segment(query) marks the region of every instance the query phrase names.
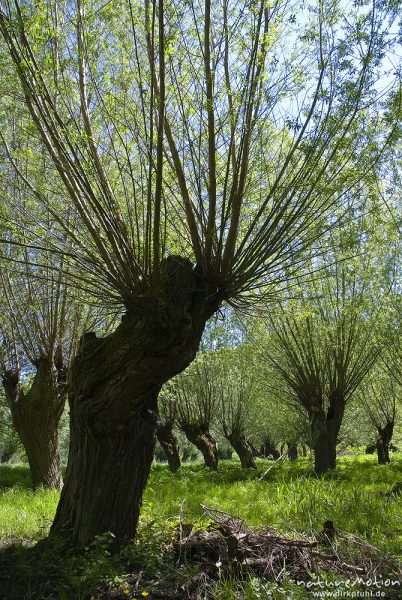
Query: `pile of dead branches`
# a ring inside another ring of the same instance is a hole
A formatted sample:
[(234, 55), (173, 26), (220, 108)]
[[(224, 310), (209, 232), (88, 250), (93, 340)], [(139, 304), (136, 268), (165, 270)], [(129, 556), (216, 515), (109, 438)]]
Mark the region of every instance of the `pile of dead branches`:
[(284, 574), (295, 581), (307, 581), (323, 572), (338, 574), (340, 578), (352, 580), (359, 578), (364, 579), (384, 578), (386, 576), (402, 577), (400, 567), (393, 558), (386, 557), (377, 549), (358, 536), (337, 530), (331, 521), (325, 521), (323, 530), (312, 539), (308, 539), (301, 536), (287, 537), (272, 528), (252, 530), (246, 527), (242, 519), (210, 507), (203, 506), (204, 510), (211, 520), (210, 526), (205, 531), (194, 531), (190, 525), (180, 525), (179, 536), (175, 548), (178, 563), (191, 563), (199, 565), (202, 572), (213, 579), (217, 579), (227, 571), (242, 578), (249, 573), (263, 581), (280, 581)]
[[(119, 600), (128, 596), (138, 598), (142, 596), (141, 589), (146, 589), (150, 600), (194, 600), (212, 598), (220, 581), (230, 580), (237, 588), (239, 598), (243, 598), (242, 592), (245, 581), (251, 576), (264, 583), (275, 582), (286, 589), (287, 584), (303, 585), (308, 589), (313, 583), (313, 590), (323, 589), (341, 591), (355, 591), (364, 589), (375, 592), (383, 592), (383, 599), (394, 600), (401, 598), (402, 571), (398, 560), (386, 556), (360, 536), (342, 531), (329, 520), (324, 523), (322, 530), (309, 537), (293, 530), (288, 536), (272, 528), (249, 529), (241, 518), (211, 507), (201, 505), (210, 522), (207, 529), (199, 530), (192, 524), (183, 522), (183, 510), (180, 511), (180, 521), (172, 536), (162, 543), (162, 550), (166, 560), (158, 577), (148, 578), (146, 570), (135, 571), (125, 578), (125, 587), (111, 590), (99, 589), (97, 598), (104, 600)], [(397, 583), (381, 586), (387, 579)]]

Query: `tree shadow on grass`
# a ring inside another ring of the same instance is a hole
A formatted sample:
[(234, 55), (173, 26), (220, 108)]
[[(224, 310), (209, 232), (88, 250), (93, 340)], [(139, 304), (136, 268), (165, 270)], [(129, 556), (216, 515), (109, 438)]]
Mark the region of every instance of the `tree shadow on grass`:
[(0, 594), (1, 600), (59, 600), (63, 599), (70, 600), (82, 600), (86, 597), (72, 595), (64, 580), (64, 561), (60, 552), (50, 545), (40, 542), (34, 547), (25, 547), (21, 545), (10, 545), (0, 550)]

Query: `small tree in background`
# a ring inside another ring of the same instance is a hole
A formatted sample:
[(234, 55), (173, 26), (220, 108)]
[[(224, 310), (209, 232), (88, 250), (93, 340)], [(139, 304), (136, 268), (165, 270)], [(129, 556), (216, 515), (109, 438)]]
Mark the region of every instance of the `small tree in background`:
[(310, 443), (315, 455), (315, 472), (319, 474), (336, 467), (336, 445), (346, 405), (375, 363), (382, 349), (382, 344), (376, 329), (379, 308), (366, 302), (368, 289), (362, 270), (353, 268), (345, 262), (336, 262), (333, 271), (328, 270), (327, 277), (320, 282), (321, 290), (310, 288), (310, 294), (286, 303), (275, 314), (268, 317), (268, 337), (263, 353), (285, 385), (288, 395), (293, 396), (307, 412), (310, 423)]
[[(67, 395), (67, 375), (70, 362), (85, 324), (93, 327), (93, 320), (86, 320), (85, 306), (74, 301), (65, 282), (62, 261), (57, 265), (60, 273), (55, 273), (55, 266), (42, 269), (42, 279), (31, 265), (32, 255), (25, 251), (18, 257), (24, 266), (19, 276), (3, 267), (0, 276), (0, 288), (3, 300), (0, 321), (0, 370), (5, 395), (14, 426), (24, 446), (28, 459), (34, 488), (40, 485), (48, 487), (61, 488), (62, 482), (58, 444), (58, 427)], [(15, 261), (16, 255), (10, 258)]]
[(211, 427), (215, 423), (218, 401), (218, 389), (203, 355), (199, 355), (195, 363), (182, 374), (175, 379), (175, 393), (177, 397), (177, 421), (189, 441), (196, 446), (203, 455), (205, 466), (218, 471), (218, 453), (217, 444), (210, 431)]
[[(279, 305), (276, 315), (272, 310), (266, 319), (268, 334), (263, 344), (265, 355), (288, 391), (307, 412), (310, 424), (310, 443), (315, 455), (315, 469), (318, 474), (335, 467), (337, 442), (346, 407), (384, 351), (391, 314), (391, 291), (395, 285), (395, 259), (398, 253), (395, 243), (394, 222), (378, 208), (379, 191), (368, 185), (361, 188), (358, 205), (346, 212), (342, 228), (332, 232), (323, 243), (322, 257), (312, 260), (319, 274), (309, 282), (289, 288), (288, 297)], [(379, 229), (384, 243), (379, 245)]]
[(156, 434), (157, 438), (165, 453), (170, 471), (175, 472), (180, 468), (181, 464), (178, 441), (173, 431), (177, 418), (177, 400), (174, 394), (174, 387), (168, 383), (162, 389), (159, 395), (159, 421)]
[(219, 375), (219, 394), (220, 402), (218, 416), (218, 421), (223, 434), (238, 455), (243, 469), (256, 468), (255, 460), (252, 447), (248, 439), (250, 428), (250, 416), (255, 395), (254, 375), (247, 360), (247, 349), (241, 356), (243, 348), (239, 347), (234, 351), (227, 350), (220, 358), (221, 365)]
[(401, 390), (396, 382), (387, 372), (380, 368), (373, 371), (369, 380), (363, 387), (361, 393), (361, 402), (363, 403), (364, 411), (369, 418), (372, 425), (376, 431), (376, 436), (375, 447), (377, 451), (378, 464), (385, 464), (390, 463), (389, 448), (393, 435), (397, 411), (397, 407), (400, 402)]
[(202, 368), (198, 372), (201, 387), (206, 386), (213, 390), (216, 397), (216, 425), (219, 431), (237, 453), (243, 468), (256, 468), (252, 447), (248, 440), (251, 423), (250, 417), (253, 413), (253, 405), (255, 401), (255, 373), (251, 359), (252, 351), (247, 345), (240, 345), (235, 348), (228, 347), (210, 351), (202, 354)]

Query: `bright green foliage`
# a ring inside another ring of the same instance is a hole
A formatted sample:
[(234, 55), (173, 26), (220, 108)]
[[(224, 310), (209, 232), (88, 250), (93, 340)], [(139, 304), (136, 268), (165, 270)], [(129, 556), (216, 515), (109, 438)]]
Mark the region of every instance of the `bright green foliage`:
[[(58, 226), (53, 229), (32, 226), (28, 241), (41, 239), (65, 250), (79, 270), (81, 285), (89, 288), (104, 301), (132, 306), (149, 285), (157, 296), (159, 262), (171, 253), (189, 257), (219, 292), (219, 299), (245, 304), (261, 290), (276, 294), (276, 286), (295, 274), (304, 251), (321, 236), (328, 212), (341, 210), (351, 190), (357, 191), (361, 181), (375, 181), (374, 167), (397, 136), (401, 99), (398, 79), (388, 74), (389, 89), (384, 92), (381, 77), (397, 42), (387, 35), (396, 18), (397, 8), (386, 3), (326, 3), (270, 2), (226, 0), (222, 3), (165, 2), (157, 9), (149, 2), (111, 0), (101, 5), (87, 0), (59, 5), (52, 2), (3, 2), (0, 14), (1, 33), (5, 41), (1, 57), (6, 75), (0, 115), (5, 133), (2, 145), (7, 165), (6, 182), (15, 179), (31, 198), (27, 207), (25, 197), (11, 200), (33, 212), (35, 203), (50, 209)], [(42, 165), (45, 176), (40, 183), (33, 176)]]

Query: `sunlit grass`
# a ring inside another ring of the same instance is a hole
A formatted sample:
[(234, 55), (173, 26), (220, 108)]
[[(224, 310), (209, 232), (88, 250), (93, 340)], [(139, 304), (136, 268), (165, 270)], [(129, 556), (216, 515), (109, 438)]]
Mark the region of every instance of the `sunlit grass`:
[[(27, 542), (39, 539), (46, 535), (55, 512), (59, 496), (58, 492), (41, 489), (34, 492), (17, 486), (0, 491), (0, 540), (22, 541)], [(0, 483), (1, 481), (1, 471), (0, 473)]]
[(221, 463), (220, 472), (214, 473), (206, 470), (201, 466), (186, 465), (175, 476), (159, 464), (154, 467), (144, 499), (143, 521), (165, 518), (178, 514), (182, 507), (185, 519), (191, 521), (203, 518), (203, 510), (200, 505), (205, 504), (241, 516), (249, 526), (271, 526), (284, 531), (294, 530), (311, 534), (320, 530), (325, 520), (331, 519), (337, 528), (364, 536), (372, 543), (391, 553), (399, 553), (402, 545), (402, 503), (399, 497), (385, 497), (380, 492), (388, 492), (395, 481), (402, 481), (402, 455), (395, 455), (392, 465), (378, 466), (374, 457), (339, 458), (337, 471), (318, 480), (312, 473), (308, 460), (300, 460), (295, 463), (284, 463), (274, 466), (263, 481), (258, 480), (260, 474), (270, 465), (270, 461), (259, 461), (257, 474), (252, 471), (242, 471), (236, 462)]
[[(154, 464), (145, 495), (141, 522), (143, 526), (177, 517), (182, 510), (184, 521), (203, 524), (202, 503), (242, 517), (249, 526), (271, 526), (286, 532), (294, 530), (311, 535), (321, 529), (324, 521), (331, 518), (337, 528), (362, 535), (386, 552), (398, 554), (402, 546), (402, 497), (386, 497), (379, 493), (389, 491), (395, 481), (402, 481), (402, 454), (394, 455), (392, 465), (378, 466), (373, 456), (339, 458), (337, 471), (318, 480), (312, 473), (311, 465), (306, 458), (293, 463), (285, 462), (274, 466), (263, 481), (259, 481), (259, 476), (272, 462), (258, 461), (258, 471), (242, 471), (237, 461), (223, 461), (217, 474), (198, 464), (185, 465), (179, 473), (171, 474), (165, 465)], [(29, 473), (27, 467), (0, 465), (0, 539), (31, 542), (46, 535), (56, 509), (59, 493), (41, 489), (34, 492), (30, 488)]]

